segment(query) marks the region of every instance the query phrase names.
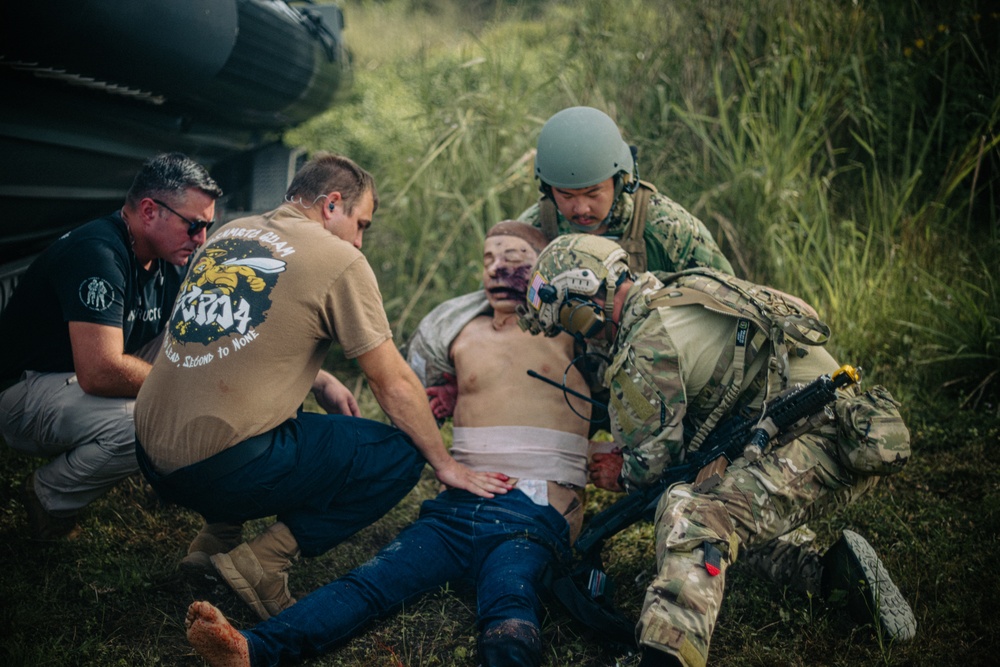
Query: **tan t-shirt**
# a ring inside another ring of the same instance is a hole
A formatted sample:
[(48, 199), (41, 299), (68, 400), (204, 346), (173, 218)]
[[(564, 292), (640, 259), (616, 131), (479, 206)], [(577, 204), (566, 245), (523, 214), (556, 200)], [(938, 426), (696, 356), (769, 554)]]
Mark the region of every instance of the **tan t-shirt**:
[(339, 341), (347, 358), (355, 358), (392, 338), (374, 273), (361, 252), (291, 207), (284, 206), (268, 214), (235, 220), (221, 227), (198, 254), (173, 308), (164, 345), (135, 402), (135, 422), (139, 441), (159, 471), (165, 473), (209, 457), (244, 440), (267, 431), (293, 416), (311, 387), (332, 342)]

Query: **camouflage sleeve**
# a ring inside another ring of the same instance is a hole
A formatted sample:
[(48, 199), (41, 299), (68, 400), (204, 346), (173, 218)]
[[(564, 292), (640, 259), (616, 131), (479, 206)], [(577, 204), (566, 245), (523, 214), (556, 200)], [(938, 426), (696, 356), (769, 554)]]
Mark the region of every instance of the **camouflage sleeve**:
[(524, 223), (529, 224), (537, 228), (540, 228), (539, 213), (539, 206), (536, 202), (518, 216), (517, 220)]
[(644, 234), (647, 250), (647, 261), (649, 270), (664, 271), (676, 271), (697, 267), (710, 267), (733, 275), (733, 268), (704, 224), (680, 205), (662, 194), (654, 194), (650, 202), (650, 209)]
[(622, 448), (624, 460), (622, 481), (627, 490), (650, 485), (656, 482), (667, 468), (677, 461), (684, 447), (683, 419), (686, 408), (686, 393), (682, 382), (677, 352), (657, 313), (653, 311), (627, 338), (623, 346), (618, 350), (608, 371), (612, 430), (616, 441)]

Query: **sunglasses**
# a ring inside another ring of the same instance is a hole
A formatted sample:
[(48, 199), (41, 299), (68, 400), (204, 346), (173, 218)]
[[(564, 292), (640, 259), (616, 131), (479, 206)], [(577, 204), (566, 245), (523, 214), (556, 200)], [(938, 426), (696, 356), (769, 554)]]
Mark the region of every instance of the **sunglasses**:
[(196, 236), (201, 230), (205, 229), (213, 223), (212, 221), (198, 220), (191, 220), (180, 214), (162, 201), (154, 198), (151, 199), (158, 205), (164, 208), (188, 224), (188, 230), (187, 232), (190, 237)]

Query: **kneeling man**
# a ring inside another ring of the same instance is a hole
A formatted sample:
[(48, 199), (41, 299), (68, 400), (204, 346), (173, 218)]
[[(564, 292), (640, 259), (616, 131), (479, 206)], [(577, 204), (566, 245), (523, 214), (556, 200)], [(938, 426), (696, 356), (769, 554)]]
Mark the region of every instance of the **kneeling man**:
[[(586, 483), (589, 405), (583, 400), (572, 398), (526, 375), (529, 369), (566, 384), (576, 392), (587, 394), (586, 382), (571, 366), (573, 342), (569, 336), (534, 337), (518, 328), (516, 306), (524, 300), (529, 270), (546, 241), (539, 231), (518, 222), (504, 221), (491, 228), (485, 241), (483, 277), (489, 308), (463, 326), (448, 348), (457, 375), (457, 393), (441, 386), (428, 389), (436, 417), (454, 416), (453, 457), (474, 470), (504, 472), (515, 486), (511, 492), (488, 499), (457, 489), (448, 489), (422, 505), (420, 517), (369, 562), (306, 597), (276, 617), (240, 633), (209, 602), (193, 602), (187, 616), (188, 639), (212, 666), (275, 665), (285, 659), (318, 655), (352, 637), (366, 622), (385, 615), (402, 604), (451, 581), (468, 580), (477, 587), (480, 663), (486, 667), (538, 665), (542, 662), (537, 586), (545, 566), (556, 556), (566, 556), (582, 520), (582, 491)], [(447, 303), (427, 317), (436, 319)]]

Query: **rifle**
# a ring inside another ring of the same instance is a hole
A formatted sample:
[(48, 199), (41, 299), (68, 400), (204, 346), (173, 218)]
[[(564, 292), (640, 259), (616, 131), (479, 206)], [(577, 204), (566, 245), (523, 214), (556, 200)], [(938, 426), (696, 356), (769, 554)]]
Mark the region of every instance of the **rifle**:
[[(860, 381), (860, 371), (849, 365), (844, 365), (831, 375), (823, 375), (811, 382), (785, 392), (763, 407), (759, 414), (751, 416), (732, 415), (716, 426), (697, 452), (690, 453), (683, 464), (670, 467), (656, 484), (626, 496), (600, 512), (589, 521), (574, 545), (578, 563), (553, 581), (553, 590), (566, 607), (578, 620), (595, 629), (607, 632), (609, 628), (609, 617), (618, 613), (610, 608), (609, 581), (600, 564), (600, 552), (606, 540), (640, 519), (651, 519), (662, 493), (675, 483), (694, 483), (693, 490), (697, 492), (708, 491), (720, 482), (725, 469), (734, 459), (744, 456), (752, 460), (762, 455), (769, 441), (778, 434), (793, 434), (800, 423), (825, 410), (827, 405), (837, 399), (836, 390)], [(618, 640), (627, 643), (621, 636), (617, 627)]]

